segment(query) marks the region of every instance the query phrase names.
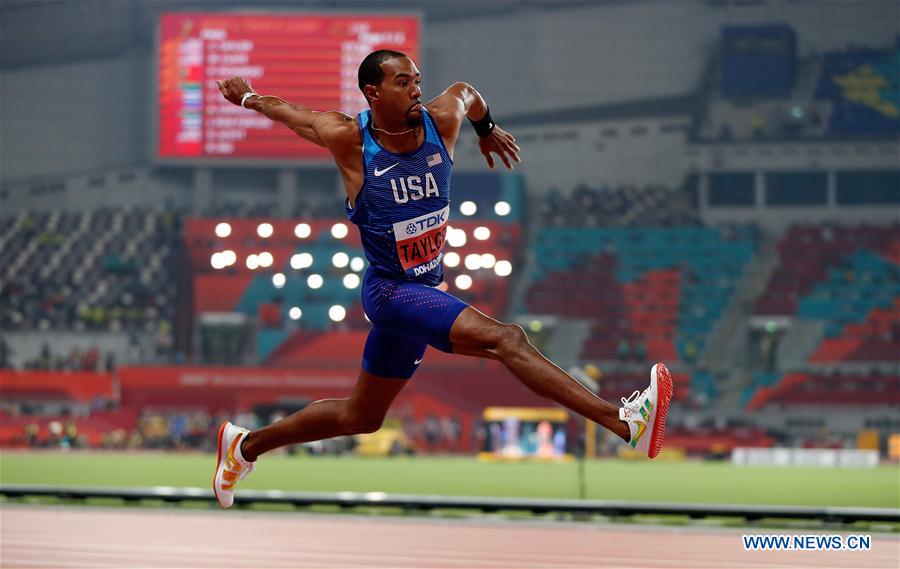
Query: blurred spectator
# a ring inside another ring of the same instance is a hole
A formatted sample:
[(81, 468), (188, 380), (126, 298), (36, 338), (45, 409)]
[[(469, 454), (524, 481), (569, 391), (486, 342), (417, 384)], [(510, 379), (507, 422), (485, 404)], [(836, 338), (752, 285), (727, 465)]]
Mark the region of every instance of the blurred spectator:
[(97, 347), (93, 346), (84, 353), (81, 368), (84, 371), (96, 371), (99, 361), (99, 352)]
[(640, 340), (636, 342), (634, 349), (634, 354), (635, 360), (641, 362), (645, 360), (647, 355), (647, 351), (646, 346), (644, 342)]
[(25, 433), (27, 445), (31, 448), (37, 448), (39, 444), (39, 436), (40, 428), (36, 422), (31, 422), (26, 426)]
[(70, 351), (66, 359), (65, 364), (65, 369), (70, 370), (79, 370), (83, 369), (84, 365), (84, 357), (81, 351), (77, 347), (73, 347)]
[(168, 362), (170, 354), (171, 354), (174, 346), (174, 339), (172, 334), (171, 323), (167, 320), (161, 320), (158, 327), (156, 354), (157, 360), (162, 363)]
[(631, 351), (629, 343), (626, 339), (622, 339), (618, 342), (617, 353), (618, 357), (620, 361), (626, 361), (630, 358)]
[(719, 140), (725, 142), (731, 141), (733, 136), (731, 127), (729, 123), (724, 123), (721, 127), (719, 134)]
[(9, 345), (4, 338), (0, 335), (0, 369), (8, 369), (12, 367), (11, 361), (12, 351)]
[(111, 373), (115, 371), (116, 367), (116, 363), (115, 354), (112, 352), (107, 352), (104, 364), (104, 368), (107, 373)]
[(426, 420), (425, 429), (425, 434), (426, 444), (429, 451), (433, 451), (438, 443), (440, 438), (440, 425), (437, 417), (433, 415), (429, 415)]
[(61, 444), (63, 433), (63, 424), (55, 419), (48, 424), (48, 434), (47, 446), (52, 448), (61, 446)]
[(440, 419), (441, 439), (442, 445), (449, 450), (455, 450), (458, 448), (460, 440), (461, 425), (458, 417), (452, 416), (446, 416)]
[(754, 114), (751, 120), (751, 129), (754, 140), (762, 140), (765, 136), (765, 123), (763, 117), (759, 114)]

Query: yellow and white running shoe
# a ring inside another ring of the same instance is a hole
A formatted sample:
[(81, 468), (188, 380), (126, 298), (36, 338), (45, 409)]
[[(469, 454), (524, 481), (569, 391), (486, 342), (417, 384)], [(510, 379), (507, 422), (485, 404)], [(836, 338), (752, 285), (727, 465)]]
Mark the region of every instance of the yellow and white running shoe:
[(619, 418), (629, 424), (631, 437), (629, 443), (630, 447), (641, 452), (646, 452), (649, 458), (655, 458), (662, 449), (665, 433), (666, 419), (670, 401), (674, 390), (670, 372), (663, 363), (658, 363), (651, 368), (650, 385), (642, 392), (634, 391), (630, 397), (621, 399), (623, 406), (619, 411)]
[(254, 469), (254, 463), (244, 460), (240, 448), (241, 443), (250, 431), (236, 426), (226, 420), (221, 425), (218, 432), (218, 442), (217, 463), (213, 481), (213, 487), (216, 498), (221, 507), (228, 508), (232, 506), (234, 499), (234, 486)]

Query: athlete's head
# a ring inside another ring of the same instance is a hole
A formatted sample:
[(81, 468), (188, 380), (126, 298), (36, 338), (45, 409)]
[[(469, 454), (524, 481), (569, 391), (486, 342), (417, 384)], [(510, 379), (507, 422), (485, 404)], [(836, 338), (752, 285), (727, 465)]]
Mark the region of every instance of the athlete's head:
[(368, 55), (361, 63), (358, 72), (358, 84), (372, 109), (377, 111), (383, 118), (391, 123), (406, 123), (409, 127), (422, 125), (421, 107), (419, 100), (421, 96), (420, 81), (420, 74), (413, 61), (403, 53), (391, 50), (378, 50)]

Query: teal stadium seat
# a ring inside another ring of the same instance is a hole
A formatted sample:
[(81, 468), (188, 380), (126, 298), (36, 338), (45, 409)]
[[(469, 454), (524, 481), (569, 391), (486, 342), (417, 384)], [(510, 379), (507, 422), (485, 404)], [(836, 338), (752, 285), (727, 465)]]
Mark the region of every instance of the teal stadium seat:
[[(733, 239), (725, 240), (718, 229), (701, 227), (651, 228), (574, 228), (548, 227), (540, 230), (535, 247), (538, 266), (532, 273), (535, 285), (553, 277), (551, 273), (587, 267), (592, 259), (609, 252), (615, 256), (615, 284), (622, 286), (637, 282), (649, 272), (657, 270), (678, 270), (680, 275), (680, 296), (675, 317), (677, 321), (675, 344), (682, 357), (686, 346), (691, 342), (702, 350), (707, 336), (729, 302), (736, 283), (756, 249), (755, 236), (750, 228), (738, 228)], [(586, 283), (586, 287), (597, 287), (599, 283)], [(522, 311), (536, 311), (530, 305)]]

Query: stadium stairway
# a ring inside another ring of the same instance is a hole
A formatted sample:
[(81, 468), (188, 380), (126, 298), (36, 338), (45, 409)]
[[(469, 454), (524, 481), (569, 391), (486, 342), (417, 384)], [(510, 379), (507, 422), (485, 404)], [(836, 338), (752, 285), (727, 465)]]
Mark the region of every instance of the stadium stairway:
[[(764, 233), (761, 237), (756, 253), (747, 266), (741, 279), (735, 287), (735, 292), (715, 330), (711, 335), (711, 340), (702, 360), (702, 365), (705, 369), (717, 371), (716, 392), (720, 397), (714, 399), (714, 412), (725, 413), (736, 413), (744, 406), (740, 394), (752, 384), (752, 377), (746, 370), (746, 347), (744, 341), (744, 332), (754, 299), (762, 294), (778, 265), (778, 239), (775, 235)], [(704, 376), (700, 376), (698, 388), (703, 389)]]
[(559, 366), (566, 369), (576, 364), (583, 345), (590, 336), (591, 330), (590, 322), (583, 319), (572, 319), (564, 318), (559, 320), (552, 337), (547, 347), (547, 355)]
[(711, 337), (710, 341), (701, 363), (707, 368), (716, 369), (727, 367), (729, 361), (733, 361), (734, 352), (733, 339), (740, 326), (744, 324), (749, 314), (748, 304), (762, 293), (778, 264), (777, 238), (771, 235), (763, 234), (756, 253), (747, 266), (741, 278), (736, 284), (734, 293)]
[(795, 319), (780, 340), (776, 365), (778, 369), (798, 369), (803, 367), (821, 343), (825, 333), (826, 323), (816, 320)]
[(539, 271), (539, 265), (534, 248), (529, 245), (538, 242), (543, 214), (540, 208), (528, 206), (526, 201), (521, 232), (522, 238), (520, 242), (523, 246), (519, 254), (519, 265), (522, 269), (518, 272), (523, 278), (514, 279), (510, 287), (507, 309), (516, 314), (525, 314), (525, 299), (532, 281), (532, 275)]

